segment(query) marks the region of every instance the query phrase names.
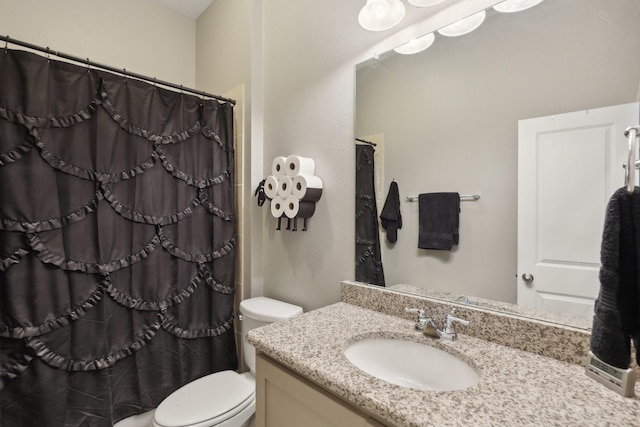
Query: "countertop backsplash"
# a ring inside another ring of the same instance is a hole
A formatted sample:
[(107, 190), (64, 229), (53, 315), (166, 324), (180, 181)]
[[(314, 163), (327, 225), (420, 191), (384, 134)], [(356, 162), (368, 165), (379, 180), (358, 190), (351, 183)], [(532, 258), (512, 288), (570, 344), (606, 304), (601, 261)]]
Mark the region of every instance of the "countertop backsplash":
[(341, 284), (341, 301), (405, 319), (417, 319), (415, 314), (405, 312), (405, 308), (421, 308), (440, 325), (451, 310), (455, 308), (455, 316), (470, 321), (468, 326), (456, 325), (456, 332), (517, 349), (575, 364), (584, 365), (588, 353), (590, 341), (590, 330), (580, 329), (546, 321), (491, 310), (404, 293), (344, 280)]

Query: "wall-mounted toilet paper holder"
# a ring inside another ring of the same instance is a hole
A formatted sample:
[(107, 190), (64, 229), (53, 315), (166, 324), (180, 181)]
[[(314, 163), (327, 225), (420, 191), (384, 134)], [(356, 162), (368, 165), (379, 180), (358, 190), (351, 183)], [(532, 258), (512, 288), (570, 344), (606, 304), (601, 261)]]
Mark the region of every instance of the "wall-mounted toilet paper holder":
[[(299, 218), (287, 218), (287, 223), (286, 230), (295, 231), (297, 231), (297, 219)], [(301, 231), (307, 231), (307, 219), (309, 218), (303, 218), (303, 227)], [(277, 230), (281, 230), (281, 222), (283, 218), (284, 217), (279, 217), (277, 223), (276, 231)]]
[(307, 231), (307, 220), (314, 214), (316, 203), (321, 197), (323, 189), (323, 182), (315, 173), (315, 162), (312, 158), (295, 155), (276, 157), (272, 163), (271, 175), (265, 178), (264, 193), (270, 201), (271, 215), (278, 220), (276, 230), (282, 230), (282, 219), (287, 217), (287, 225), (286, 230), (298, 231), (297, 219), (304, 219), (302, 231)]

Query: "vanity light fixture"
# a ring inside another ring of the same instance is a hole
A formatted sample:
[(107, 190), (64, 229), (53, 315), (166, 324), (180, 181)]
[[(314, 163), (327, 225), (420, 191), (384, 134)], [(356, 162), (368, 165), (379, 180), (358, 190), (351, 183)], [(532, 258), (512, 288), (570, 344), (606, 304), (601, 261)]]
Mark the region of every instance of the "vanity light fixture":
[(497, 11), (504, 13), (510, 13), (519, 12), (530, 8), (542, 2), (544, 0), (506, 0), (492, 7)]
[(408, 55), (417, 53), (421, 52), (425, 50), (433, 44), (435, 37), (433, 33), (428, 34), (412, 40), (406, 43), (395, 48), (394, 51), (400, 54)]
[(441, 3), (445, 0), (408, 0), (408, 2), (414, 6), (419, 7), (426, 7), (433, 6), (437, 4)]
[(486, 16), (486, 12), (484, 10), (469, 16), (451, 24), (440, 29), (438, 31), (441, 35), (449, 37), (454, 37), (463, 35), (471, 32), (479, 27), (484, 21)]
[(405, 7), (401, 0), (367, 0), (366, 4), (359, 13), (358, 20), (360, 25), (367, 30), (372, 31), (381, 31), (389, 29), (395, 26), (404, 18), (406, 11)]

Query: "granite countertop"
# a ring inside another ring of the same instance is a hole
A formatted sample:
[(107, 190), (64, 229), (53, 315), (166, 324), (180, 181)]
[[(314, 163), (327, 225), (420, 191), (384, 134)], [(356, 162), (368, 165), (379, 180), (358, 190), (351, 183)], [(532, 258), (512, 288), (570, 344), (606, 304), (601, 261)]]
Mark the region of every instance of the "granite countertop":
[[(249, 332), (248, 340), (261, 352), (342, 399), (392, 426), (629, 426), (640, 425), (640, 399), (623, 397), (585, 376), (583, 367), (493, 343), (459, 333), (457, 341), (449, 341), (427, 337), (413, 329), (414, 322), (345, 303), (340, 302), (305, 314), (293, 319), (271, 324)], [(478, 370), (481, 379), (477, 385), (464, 390), (447, 392), (420, 391), (394, 385), (368, 375), (351, 364), (343, 354), (344, 345), (367, 336), (405, 338), (426, 343), (456, 355)], [(640, 396), (640, 385), (636, 384), (636, 394)]]

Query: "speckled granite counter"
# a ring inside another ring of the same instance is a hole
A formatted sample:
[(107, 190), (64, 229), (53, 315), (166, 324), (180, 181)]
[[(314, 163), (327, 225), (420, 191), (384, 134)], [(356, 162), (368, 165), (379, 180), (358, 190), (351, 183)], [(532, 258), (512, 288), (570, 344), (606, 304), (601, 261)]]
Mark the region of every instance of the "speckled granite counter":
[[(261, 352), (332, 393), (391, 426), (640, 426), (640, 399), (622, 397), (587, 377), (582, 367), (461, 334), (457, 341), (434, 340), (412, 330), (414, 322), (341, 302), (302, 315), (298, 318), (269, 325), (249, 332), (248, 339)], [(479, 384), (463, 391), (445, 392), (418, 391), (390, 384), (364, 373), (351, 364), (342, 353), (345, 344), (369, 336), (385, 336), (395, 338), (406, 338), (427, 343), (456, 355), (477, 369), (481, 377)], [(640, 386), (636, 386), (636, 394), (640, 394)]]
[(584, 363), (590, 345), (590, 330), (577, 328), (541, 319), (535, 319), (507, 312), (502, 312), (469, 305), (464, 305), (395, 291), (380, 287), (343, 281), (341, 285), (341, 301), (405, 319), (414, 319), (415, 315), (405, 313), (405, 307), (423, 308), (429, 316), (441, 323), (447, 314), (454, 308), (457, 316), (470, 321), (470, 325), (458, 327), (459, 331), (466, 335), (537, 354), (576, 364)]

